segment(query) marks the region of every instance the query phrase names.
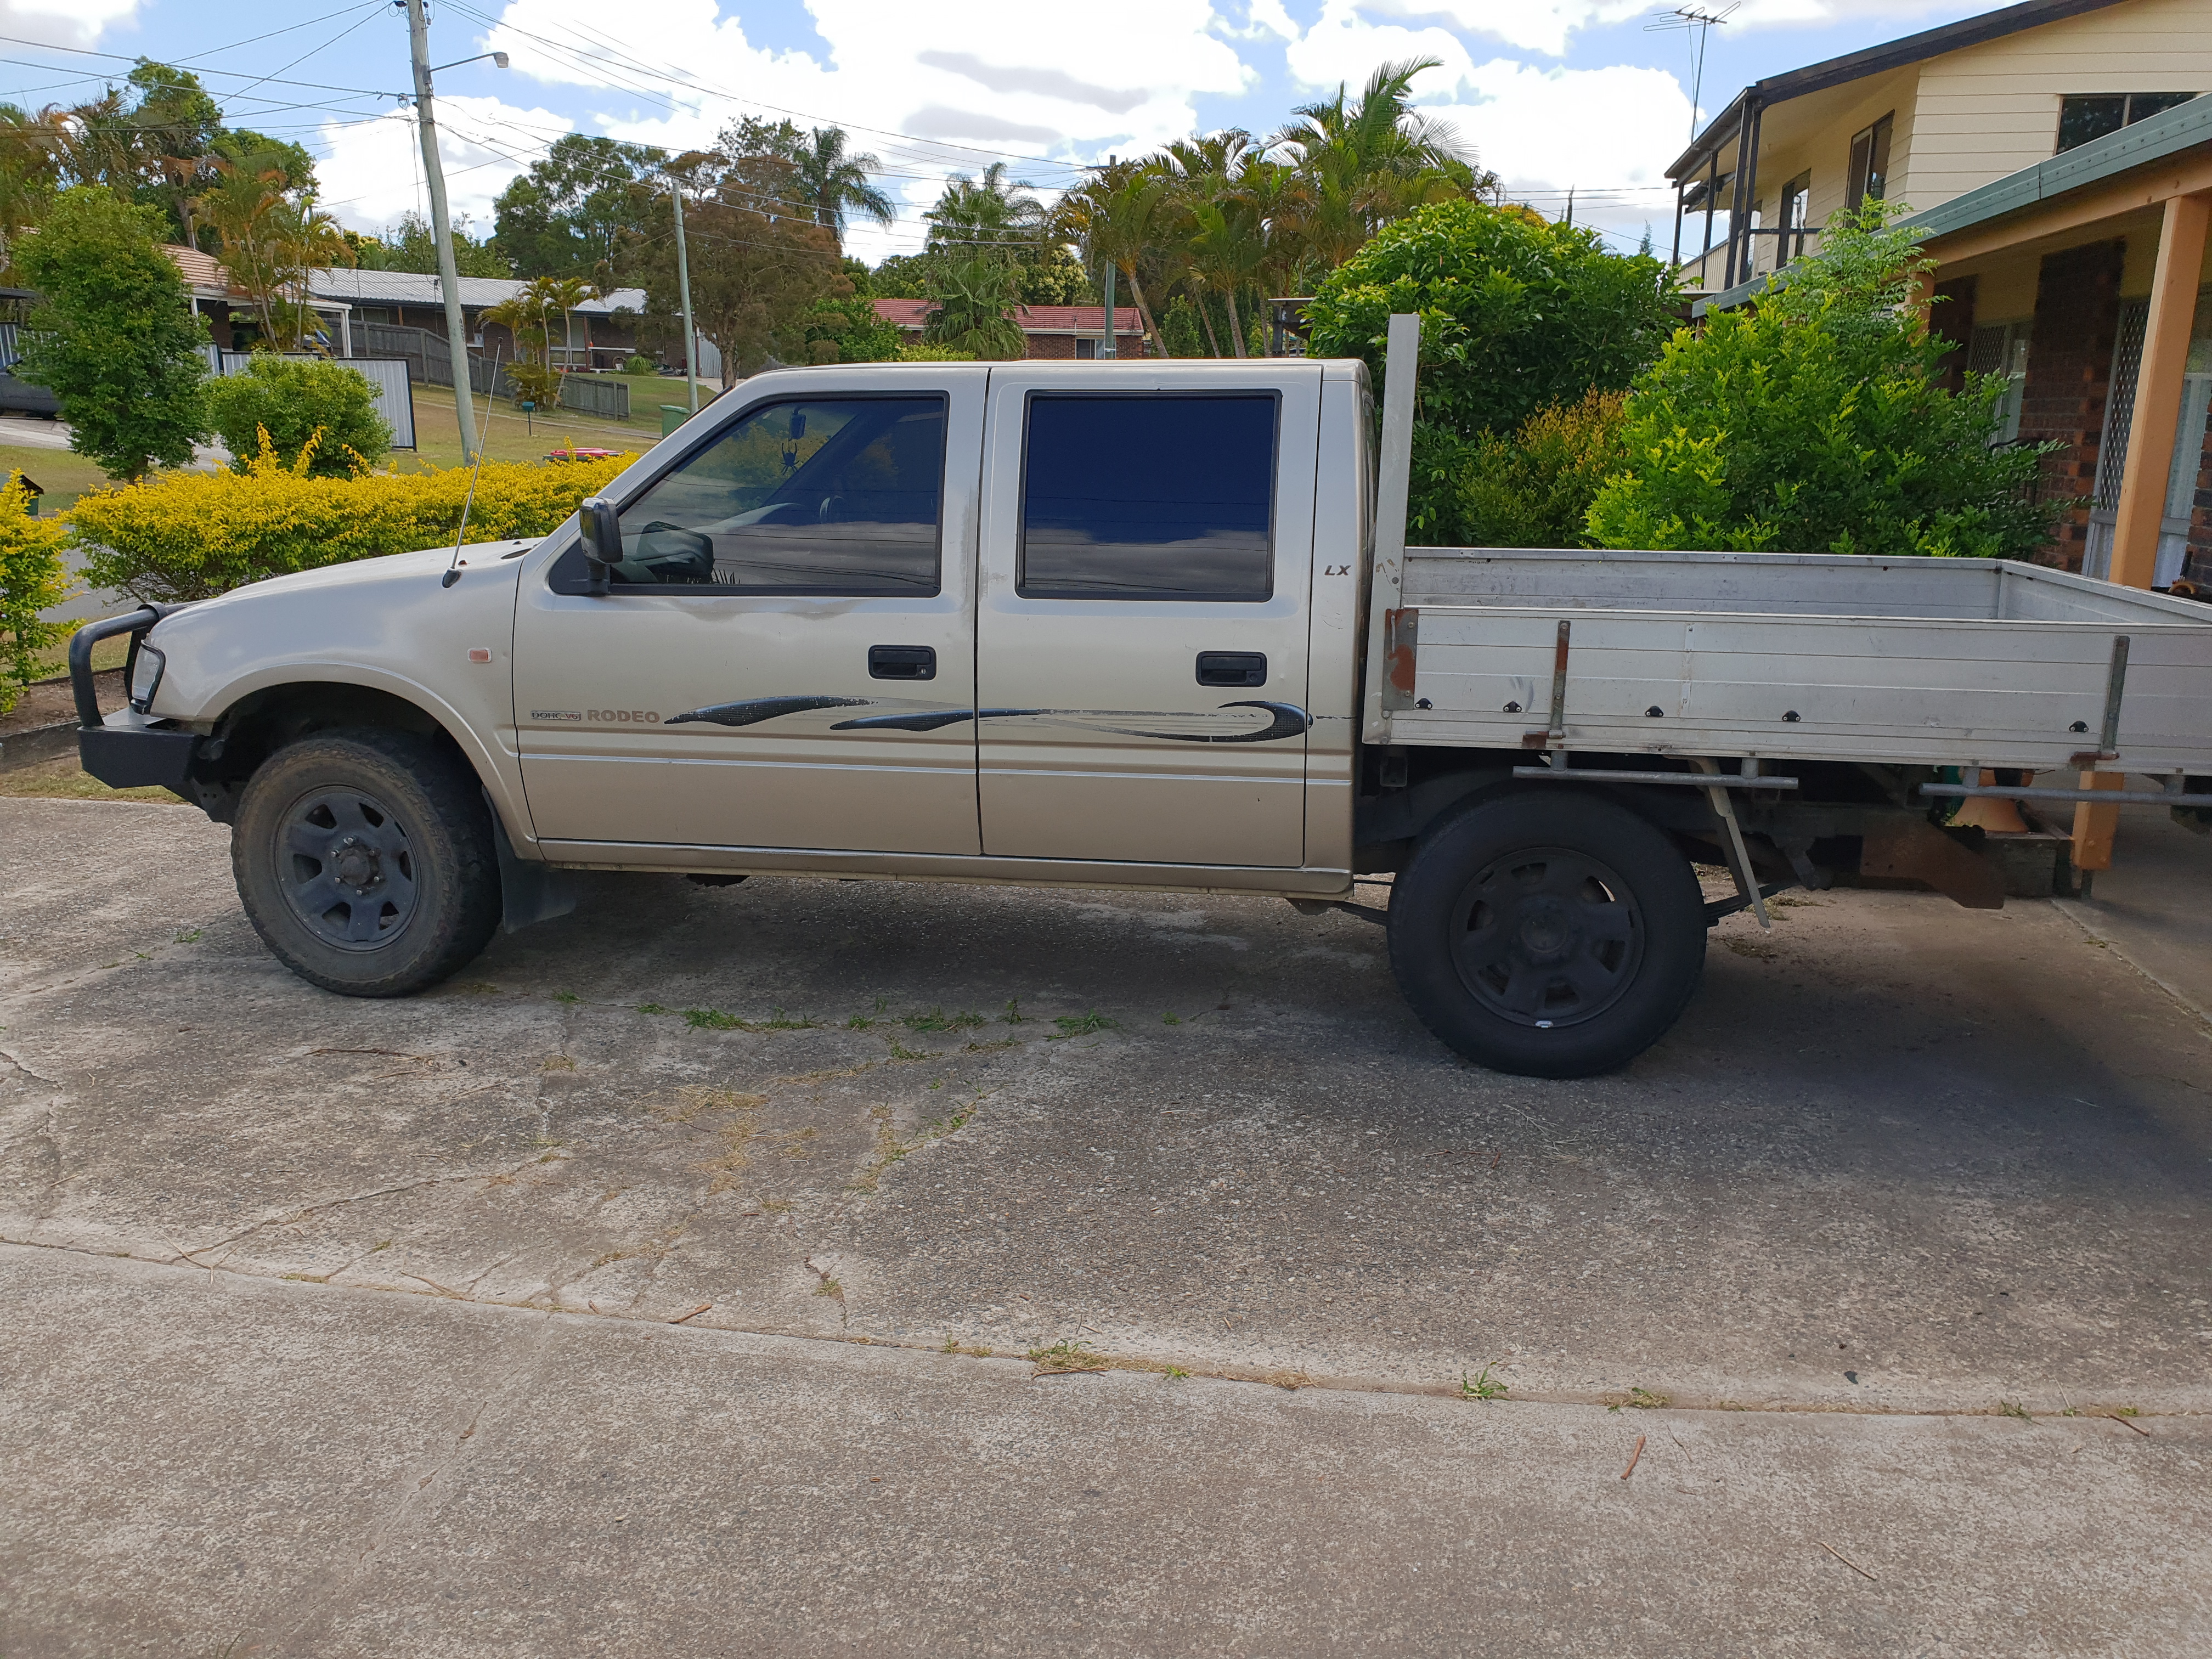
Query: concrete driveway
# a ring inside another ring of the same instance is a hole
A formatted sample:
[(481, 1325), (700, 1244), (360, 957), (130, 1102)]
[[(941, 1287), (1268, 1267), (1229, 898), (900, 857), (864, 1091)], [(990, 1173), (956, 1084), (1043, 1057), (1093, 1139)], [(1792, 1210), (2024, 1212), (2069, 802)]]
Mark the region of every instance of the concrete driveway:
[[(1717, 930), (1705, 987), (1676, 1033), (1620, 1077), (1560, 1085), (1488, 1075), (1438, 1049), (1395, 999), (1374, 926), (1267, 902), (834, 882), (606, 878), (579, 915), (502, 940), (460, 981), (408, 1003), (347, 1002), (297, 982), (264, 954), (230, 892), (224, 833), (181, 806), (0, 801), (0, 1329), (11, 1502), (0, 1509), (0, 1652), (13, 1655), (917, 1652), (2188, 1654), (2212, 1646), (2212, 1030), (2189, 994), (2189, 936), (2158, 918), (2212, 905), (2212, 845), (2138, 814), (2123, 838), (2168, 860), (2181, 886), (2163, 909), (2109, 878), (2078, 919), (2045, 902), (1982, 914), (1904, 894), (1792, 895), (1771, 936), (1740, 915)], [(2131, 961), (2129, 904), (2148, 908), (2170, 958), (2154, 980)]]

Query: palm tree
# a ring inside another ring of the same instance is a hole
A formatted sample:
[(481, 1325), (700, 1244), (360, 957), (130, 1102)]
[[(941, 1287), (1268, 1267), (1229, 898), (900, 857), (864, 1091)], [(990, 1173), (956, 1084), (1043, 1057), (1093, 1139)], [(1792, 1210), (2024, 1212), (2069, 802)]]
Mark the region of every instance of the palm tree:
[(271, 149), (221, 155), (214, 158), (215, 184), (199, 201), (198, 207), (218, 233), (223, 260), (234, 278), (253, 301), (259, 316), (263, 338), (274, 346), (277, 338), (274, 309), (284, 277), (282, 228), (276, 216), (286, 204), (287, 175), (282, 155)]
[(1334, 99), (1300, 107), (1269, 147), (1284, 152), (1306, 196), (1297, 231), (1306, 250), (1331, 269), (1341, 264), (1383, 224), (1427, 202), (1483, 193), (1498, 188), (1496, 175), (1477, 170), (1454, 129), (1412, 106), (1409, 83), (1420, 73), (1440, 64), (1434, 58), (1414, 58), (1382, 64), (1370, 75), (1357, 102), (1349, 101), (1341, 83)]
[(1035, 247), (1046, 233), (1051, 216), (1027, 181), (1006, 179), (1006, 163), (993, 162), (978, 179), (952, 174), (937, 204), (923, 216), (930, 225), (927, 245), (930, 252), (947, 252), (957, 260), (982, 254), (1008, 261)]
[(1140, 275), (1140, 266), (1158, 252), (1172, 208), (1170, 180), (1134, 163), (1117, 163), (1101, 169), (1085, 185), (1063, 196), (1053, 218), (1053, 230), (1077, 242), (1091, 264), (1112, 264), (1127, 281), (1145, 333), (1162, 357), (1169, 355), (1149, 307)]
[(1194, 202), (1189, 211), (1195, 228), (1188, 243), (1189, 267), (1194, 287), (1218, 295), (1225, 305), (1234, 356), (1241, 358), (1249, 355), (1237, 305), (1237, 292), (1257, 286), (1273, 262), (1266, 223), (1250, 201), (1225, 191), (1218, 200)]
[(888, 227), (896, 216), (890, 198), (869, 180), (883, 166), (874, 154), (848, 154), (846, 132), (841, 127), (812, 128), (808, 143), (793, 159), (797, 177), (793, 190), (799, 202), (812, 208), (816, 222), (836, 232), (842, 242), (848, 209)]
[(933, 304), (927, 315), (923, 337), (929, 343), (969, 352), (981, 360), (1012, 361), (1025, 356), (1026, 337), (1010, 315), (1016, 302), (1014, 266), (1009, 262), (985, 253), (962, 259), (941, 261), (932, 274)]

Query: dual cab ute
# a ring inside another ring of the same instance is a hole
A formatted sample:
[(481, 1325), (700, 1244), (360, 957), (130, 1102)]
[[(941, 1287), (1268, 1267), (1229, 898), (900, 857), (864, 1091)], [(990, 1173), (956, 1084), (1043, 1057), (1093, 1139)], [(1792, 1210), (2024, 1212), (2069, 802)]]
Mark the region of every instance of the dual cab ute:
[[(762, 374), (683, 426), (542, 542), (470, 545), (342, 564), (90, 625), (73, 645), (86, 769), (113, 785), (165, 784), (230, 826), (240, 898), (269, 949), (311, 983), (351, 996), (400, 996), (439, 982), (509, 927), (562, 912), (564, 870), (662, 871), (723, 880), (775, 873), (1273, 895), (1314, 912), (1349, 898), (1356, 874), (1389, 872), (1389, 955), (1405, 995), (1438, 1039), (1490, 1067), (1565, 1077), (1619, 1066), (1665, 1032), (1693, 991), (1716, 916), (1844, 872), (1916, 878), (1970, 905), (2002, 902), (1977, 833), (1942, 827), (1947, 794), (2038, 794), (2020, 775), (2058, 767), (2165, 775), (2174, 804), (2212, 804), (2186, 777), (2212, 771), (2212, 618), (2203, 607), (2031, 567), (1993, 562), (1403, 548), (1416, 322), (1394, 319), (1388, 405), (1377, 421), (1361, 363), (1329, 361), (836, 366)], [(131, 707), (102, 720), (90, 695), (92, 642), (129, 632)], [(1735, 897), (1707, 901), (1698, 864), (1733, 872)]]

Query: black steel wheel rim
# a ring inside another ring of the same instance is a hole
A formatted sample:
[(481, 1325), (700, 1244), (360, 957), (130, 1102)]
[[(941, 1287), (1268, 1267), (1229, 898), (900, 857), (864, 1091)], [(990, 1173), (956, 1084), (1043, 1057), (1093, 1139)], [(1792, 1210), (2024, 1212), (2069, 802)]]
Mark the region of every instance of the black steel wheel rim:
[(1464, 886), (1449, 918), (1449, 943), (1455, 966), (1466, 989), (1489, 1013), (1534, 1030), (1569, 1026), (1601, 1016), (1626, 994), (1642, 962), (1646, 936), (1640, 908), (1626, 884), (1605, 862), (1559, 847), (1516, 849), (1486, 865)]
[(404, 932), (418, 899), (416, 860), (407, 831), (399, 818), (378, 797), (355, 787), (319, 788), (299, 798), (287, 811), (276, 830), (274, 860), (278, 883), (295, 916), (319, 942), (339, 950), (366, 952), (386, 946)]

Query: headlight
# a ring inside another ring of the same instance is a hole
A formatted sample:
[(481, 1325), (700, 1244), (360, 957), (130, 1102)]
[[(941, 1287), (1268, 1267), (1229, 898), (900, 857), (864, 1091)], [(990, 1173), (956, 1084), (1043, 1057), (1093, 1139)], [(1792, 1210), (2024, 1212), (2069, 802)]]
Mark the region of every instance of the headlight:
[(142, 635), (134, 637), (133, 647), (126, 670), (129, 698), (131, 708), (142, 714), (149, 712), (166, 666), (166, 658), (161, 651), (146, 644)]

